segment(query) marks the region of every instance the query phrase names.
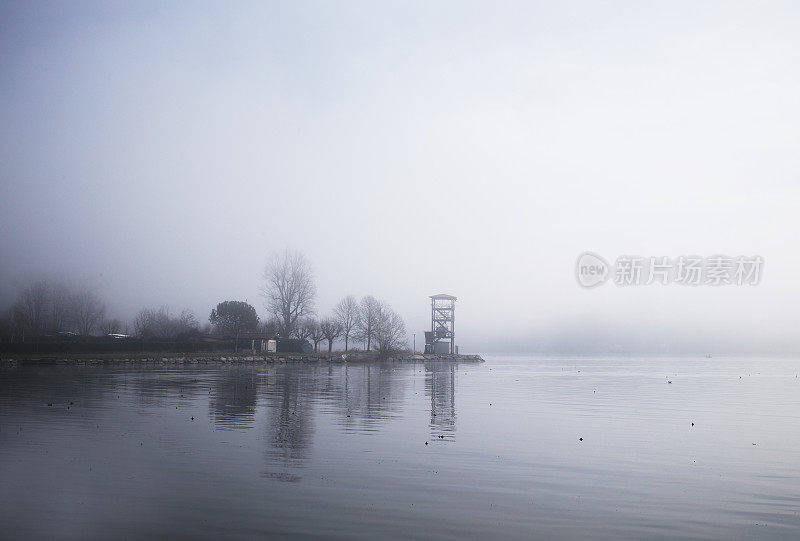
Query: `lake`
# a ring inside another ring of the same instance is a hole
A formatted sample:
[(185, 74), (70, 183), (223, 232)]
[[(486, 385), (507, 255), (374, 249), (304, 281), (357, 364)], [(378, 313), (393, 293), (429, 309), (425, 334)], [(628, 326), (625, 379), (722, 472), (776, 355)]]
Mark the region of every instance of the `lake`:
[(484, 364), (425, 363), (359, 364), (142, 364), (83, 366), (24, 366), (0, 368), (0, 537), (17, 539), (204, 538), (236, 537), (471, 539), (502, 538), (704, 538), (727, 539), (800, 538), (800, 360), (747, 358), (625, 358), (488, 356)]

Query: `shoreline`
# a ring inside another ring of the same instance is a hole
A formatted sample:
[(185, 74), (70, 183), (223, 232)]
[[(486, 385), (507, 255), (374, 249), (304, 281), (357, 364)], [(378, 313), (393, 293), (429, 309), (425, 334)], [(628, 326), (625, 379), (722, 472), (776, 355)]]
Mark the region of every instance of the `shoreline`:
[(0, 366), (39, 365), (91, 365), (122, 364), (214, 364), (259, 363), (265, 364), (298, 362), (319, 363), (355, 364), (389, 362), (460, 362), (481, 363), (486, 361), (479, 355), (400, 353), (381, 359), (377, 354), (361, 352), (337, 353), (319, 353), (303, 354), (299, 353), (251, 354), (224, 354), (220, 353), (196, 354), (182, 354), (159, 352), (150, 352), (132, 355), (116, 354), (37, 354), (17, 355), (0, 358)]

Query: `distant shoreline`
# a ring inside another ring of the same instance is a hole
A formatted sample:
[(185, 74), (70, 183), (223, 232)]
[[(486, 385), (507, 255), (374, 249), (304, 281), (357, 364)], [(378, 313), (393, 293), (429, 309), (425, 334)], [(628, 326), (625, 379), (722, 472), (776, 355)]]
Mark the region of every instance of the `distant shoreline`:
[(469, 362), (478, 363), (485, 362), (481, 355), (450, 354), (424, 354), (400, 353), (383, 358), (374, 353), (357, 352), (339, 353), (305, 353), (247, 354), (195, 353), (187, 355), (163, 352), (147, 352), (134, 354), (23, 354), (13, 355), (0, 359), (0, 365), (5, 366), (28, 365), (78, 365), (127, 364), (204, 364), (289, 363), (293, 362), (340, 363), (403, 362)]

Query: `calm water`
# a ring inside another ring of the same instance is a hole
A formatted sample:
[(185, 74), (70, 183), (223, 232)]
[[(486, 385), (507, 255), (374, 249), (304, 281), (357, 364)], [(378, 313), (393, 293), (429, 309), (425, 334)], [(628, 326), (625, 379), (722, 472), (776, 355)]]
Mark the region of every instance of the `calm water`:
[(366, 365), (334, 364), (20, 367), (0, 369), (0, 536), (7, 538), (54, 538), (95, 539), (152, 537), (259, 538), (270, 536), (365, 538), (683, 538), (800, 538), (800, 378), (800, 361), (783, 359), (628, 359), (495, 357), (480, 365), (443, 363)]

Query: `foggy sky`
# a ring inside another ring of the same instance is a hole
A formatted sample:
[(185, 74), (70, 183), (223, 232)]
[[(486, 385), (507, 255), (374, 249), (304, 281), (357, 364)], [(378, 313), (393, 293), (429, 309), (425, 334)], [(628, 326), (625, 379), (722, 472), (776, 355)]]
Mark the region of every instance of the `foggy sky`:
[[(637, 350), (798, 352), (800, 217), (800, 5), (793, 3), (686, 2), (410, 3), (360, 2), (245, 3), (2, 2), (0, 14), (0, 302), (4, 309), (32, 279), (62, 280), (92, 288), (108, 300), (110, 314), (129, 319), (142, 307), (191, 308), (203, 322), (216, 302), (247, 299), (265, 317), (259, 277), (270, 253), (290, 247), (303, 251), (315, 266), (319, 313), (325, 316), (342, 296), (372, 294), (391, 303), (420, 343), (430, 318), (428, 294), (457, 294), (456, 335), (462, 351), (601, 350), (624, 343)], [(760, 255), (766, 261), (761, 285), (751, 287), (606, 286), (582, 290), (574, 279), (575, 258), (587, 249), (613, 261), (617, 256)]]

